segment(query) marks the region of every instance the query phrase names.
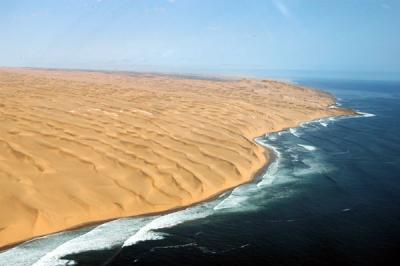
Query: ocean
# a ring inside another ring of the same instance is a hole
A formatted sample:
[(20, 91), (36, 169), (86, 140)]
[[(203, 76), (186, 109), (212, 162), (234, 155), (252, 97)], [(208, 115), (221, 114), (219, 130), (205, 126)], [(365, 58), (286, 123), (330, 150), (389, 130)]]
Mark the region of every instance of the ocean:
[(117, 220), (100, 225), (40, 238), (0, 253), (0, 265), (198, 265), (340, 265), (378, 265), (400, 260), (400, 82), (390, 81), (366, 81), (310, 78), (292, 81), (297, 84), (317, 88), (331, 93), (337, 97), (338, 105), (358, 111), (360, 115), (349, 117), (325, 119), (304, 124), (297, 128), (259, 138), (258, 142), (273, 149), (276, 158), (266, 171), (253, 182), (239, 187), (213, 200), (173, 213), (148, 217)]

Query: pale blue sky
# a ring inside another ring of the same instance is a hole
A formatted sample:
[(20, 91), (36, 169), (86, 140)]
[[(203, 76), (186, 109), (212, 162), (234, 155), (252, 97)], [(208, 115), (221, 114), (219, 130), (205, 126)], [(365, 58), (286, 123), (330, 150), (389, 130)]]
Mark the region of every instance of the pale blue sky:
[(58, 67), (75, 68), (154, 70), (161, 69), (210, 69), (214, 70), (243, 68), (260, 69), (283, 69), (400, 72), (400, 1), (395, 0), (191, 0), (32, 0), (0, 1), (0, 66)]

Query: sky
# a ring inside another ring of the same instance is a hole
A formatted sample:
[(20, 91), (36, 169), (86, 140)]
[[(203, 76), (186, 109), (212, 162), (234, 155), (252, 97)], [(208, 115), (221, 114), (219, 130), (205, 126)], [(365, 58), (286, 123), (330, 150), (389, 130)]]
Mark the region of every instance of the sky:
[(0, 66), (12, 66), (136, 70), (192, 70), (208, 69), (216, 72), (228, 69), (312, 70), (337, 71), (400, 72), (400, 1), (396, 0), (123, 0), (15, 0), (11, 1), (0, 1)]

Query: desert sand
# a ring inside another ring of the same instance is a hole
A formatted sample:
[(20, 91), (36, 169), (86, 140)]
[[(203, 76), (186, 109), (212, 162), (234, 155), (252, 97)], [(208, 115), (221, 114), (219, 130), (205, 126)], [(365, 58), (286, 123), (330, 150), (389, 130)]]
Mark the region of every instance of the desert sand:
[(302, 122), (329, 116), (347, 115), (349, 110), (328, 107), (335, 102), (330, 95), (314, 90), (274, 81), (239, 79), (208, 80), (166, 75), (20, 69), (1, 68), (0, 76), (0, 247), (92, 222), (170, 210), (208, 199), (226, 190), (252, 180), (256, 172), (269, 161), (268, 152), (254, 142), (255, 137), (298, 125)]

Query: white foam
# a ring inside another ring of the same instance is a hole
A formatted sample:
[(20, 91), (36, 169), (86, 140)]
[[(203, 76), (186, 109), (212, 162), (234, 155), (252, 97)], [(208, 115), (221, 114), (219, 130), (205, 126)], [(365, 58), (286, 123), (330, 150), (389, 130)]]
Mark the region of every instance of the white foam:
[(53, 250), (49, 252), (38, 260), (33, 266), (44, 266), (53, 265), (57, 266), (68, 265), (73, 265), (73, 261), (61, 258), (67, 255), (77, 253), (94, 250), (108, 249), (114, 246), (122, 244), (129, 236), (131, 234), (138, 230), (152, 218), (146, 217), (147, 218), (124, 219), (117, 220), (105, 223), (84, 234), (63, 243)]
[(357, 111), (357, 114), (362, 116), (363, 117), (375, 117), (376, 115), (375, 114), (363, 112)]
[(266, 171), (263, 175), (260, 182), (257, 183), (257, 187), (260, 187), (272, 184), (272, 183), (276, 177), (277, 172), (278, 172), (280, 160), (281, 158), (281, 154), (277, 148), (271, 145), (265, 144), (267, 143), (257, 141), (257, 142), (273, 151), (273, 154), (274, 152), (276, 158), (275, 159), (268, 167)]
[(297, 129), (293, 128), (289, 128), (289, 132), (293, 135), (297, 137), (300, 137), (300, 135), (297, 131)]
[(234, 189), (229, 196), (224, 199), (214, 207), (214, 211), (236, 211), (234, 212), (240, 211), (244, 211), (242, 210), (248, 211), (258, 207), (253, 204), (249, 204), (249, 199), (253, 199), (255, 195), (259, 195), (260, 193), (259, 187), (253, 183), (240, 186)]
[[(335, 102), (335, 103), (329, 106), (328, 107), (328, 108), (335, 109), (340, 107), (341, 106), (343, 105), (339, 102)], [(337, 99), (340, 100), (340, 98)]]
[(299, 161), (299, 157), (298, 154), (291, 154), (290, 156), (292, 159), (292, 161)]
[[(224, 199), (214, 207), (214, 211), (231, 211), (229, 210), (237, 211), (246, 210), (246, 211), (257, 207), (245, 203), (248, 203), (249, 199), (254, 198), (254, 196), (259, 194), (261, 188), (272, 183), (276, 177), (277, 172), (279, 167), (279, 162), (281, 155), (277, 148), (266, 143), (264, 138), (257, 138), (256, 141), (259, 144), (268, 148), (268, 149), (272, 150), (276, 157), (276, 159), (270, 164), (265, 173), (261, 177), (260, 181), (256, 184), (253, 183), (240, 186), (234, 189), (229, 196)], [(268, 138), (268, 135), (265, 137)]]
[[(103, 224), (88, 232), (71, 239), (65, 240), (45, 254), (41, 254), (37, 261), (33, 266), (50, 265), (65, 265), (68, 263), (73, 264), (74, 262), (62, 258), (69, 254), (78, 253), (93, 250), (106, 249), (116, 246), (127, 246), (134, 245), (142, 241), (151, 240), (163, 239), (166, 235), (156, 231), (159, 229), (172, 227), (184, 222), (204, 218), (213, 214), (217, 211), (232, 211), (249, 210), (250, 207), (257, 208), (256, 204), (246, 204), (256, 197), (262, 197), (262, 187), (271, 185), (277, 177), (280, 164), (282, 159), (279, 150), (275, 147), (268, 144), (265, 139), (260, 138), (255, 140), (261, 145), (265, 146), (274, 152), (276, 158), (269, 166), (257, 184), (250, 184), (241, 186), (233, 190), (229, 196), (223, 195), (212, 201), (205, 203), (179, 211), (163, 215), (144, 218), (123, 219)], [(296, 176), (309, 174), (319, 172), (326, 172), (330, 170), (328, 165), (318, 162), (314, 159), (310, 161), (302, 161), (309, 166), (309, 168), (296, 170), (293, 174)], [(296, 129), (292, 129), (265, 136), (269, 140), (276, 140), (279, 135), (289, 132), (296, 137), (300, 136)], [(297, 144), (301, 147), (309, 151), (313, 151), (317, 149), (315, 146)], [(313, 122), (325, 123), (334, 118), (329, 118)], [(29, 263), (21, 264), (8, 264), (11, 265), (32, 265), (32, 258)], [(0, 254), (0, 264), (2, 265), (2, 259)], [(281, 173), (282, 176), (286, 175)]]
[(326, 127), (330, 124), (329, 123), (334, 121), (338, 119), (337, 117), (327, 117), (329, 118), (324, 118), (301, 123), (300, 126), (301, 128), (305, 128), (309, 125), (315, 124), (319, 125), (318, 124), (324, 127)]
[[(225, 198), (226, 194), (220, 195), (216, 200), (209, 202), (180, 211), (164, 215), (144, 218), (121, 219), (103, 224), (86, 233), (65, 241), (60, 244), (39, 257), (33, 265), (31, 259), (29, 264), (19, 264), (22, 265), (32, 265), (36, 266), (53, 265), (74, 265), (74, 261), (63, 259), (62, 258), (68, 255), (93, 250), (107, 249), (116, 246), (128, 246), (133, 245), (142, 241), (151, 240), (163, 239), (166, 235), (155, 230), (159, 229), (172, 227), (184, 222), (197, 219), (204, 218), (214, 213), (218, 210), (232, 209), (236, 210), (253, 195), (255, 195), (254, 190), (257, 190), (259, 185), (271, 184), (278, 167), (278, 160), (275, 160), (268, 169), (261, 182), (257, 186), (254, 184), (241, 186), (233, 190), (231, 194)], [(275, 147), (265, 144), (260, 138), (258, 141), (261, 145), (268, 146), (275, 154), (279, 159), (280, 153)]]
[(117, 246), (130, 246), (142, 241), (151, 240), (163, 239), (165, 234), (153, 231), (158, 229), (171, 227), (187, 221), (207, 217), (213, 213), (213, 207), (223, 200), (219, 198), (211, 202), (207, 202), (197, 206), (191, 207), (187, 209), (163, 215), (138, 218), (122, 219), (103, 224), (84, 234), (63, 243), (40, 258), (36, 263), (27, 265), (39, 266), (52, 265), (60, 266), (63, 265), (74, 265), (74, 261), (63, 259), (66, 255), (80, 253), (86, 251), (108, 249)]
[(307, 159), (303, 160), (303, 163), (309, 167), (307, 168), (296, 169), (293, 173), (296, 176), (301, 176), (319, 173), (327, 173), (332, 171), (333, 167), (330, 165), (322, 161), (320, 161), (315, 158), (311, 159)]
[(326, 117), (328, 118), (324, 118), (316, 120), (315, 120), (308, 122), (305, 123), (309, 124), (319, 124), (325, 127), (331, 122), (337, 121), (338, 120), (343, 118), (341, 117)]
[(183, 210), (160, 216), (145, 225), (132, 235), (123, 243), (123, 247), (130, 246), (143, 241), (150, 240), (155, 240), (162, 239), (166, 235), (153, 230), (172, 227), (187, 221), (203, 218), (207, 217), (213, 213), (213, 208), (217, 201), (207, 202), (203, 204), (185, 209)]
[(226, 198), (220, 203), (216, 206), (215, 205), (214, 210), (218, 210), (227, 209), (237, 208), (243, 204), (248, 198), (247, 196), (231, 194), (230, 196)]
[(0, 253), (0, 265), (6, 265), (21, 266), (32, 265), (43, 256), (50, 251), (65, 242), (82, 234), (84, 232), (72, 231), (68, 231), (34, 239)]
[(329, 117), (328, 119), (324, 118), (326, 119), (322, 118), (324, 119), (320, 119), (315, 122), (319, 123), (321, 126), (326, 127), (327, 127), (329, 122), (330, 122)]
[(327, 127), (329, 125), (327, 123), (321, 122), (320, 121), (320, 125), (325, 126), (323, 127)]
[(318, 149), (316, 147), (311, 145), (297, 144), (299, 146), (309, 151), (314, 151)]

